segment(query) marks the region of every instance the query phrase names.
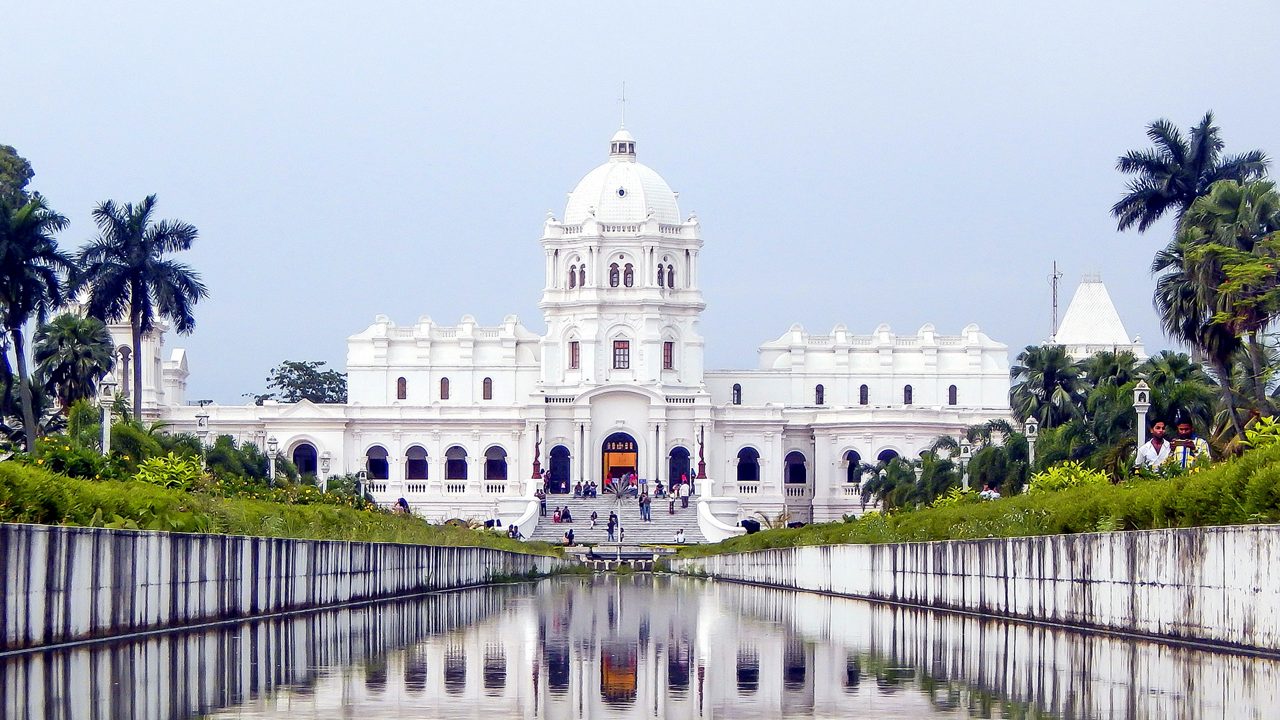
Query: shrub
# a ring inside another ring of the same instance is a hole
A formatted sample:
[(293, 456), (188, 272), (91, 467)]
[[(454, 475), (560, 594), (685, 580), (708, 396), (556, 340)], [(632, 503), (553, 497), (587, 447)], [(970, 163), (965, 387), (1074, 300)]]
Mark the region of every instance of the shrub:
[(1075, 461), (1068, 461), (1034, 474), (1030, 481), (1029, 492), (1055, 492), (1075, 487), (1108, 485), (1110, 481), (1107, 474), (1099, 470), (1090, 469)]
[(204, 474), (199, 460), (194, 458), (180, 457), (171, 452), (167, 456), (149, 458), (140, 463), (134, 479), (138, 481), (169, 488), (192, 489)]

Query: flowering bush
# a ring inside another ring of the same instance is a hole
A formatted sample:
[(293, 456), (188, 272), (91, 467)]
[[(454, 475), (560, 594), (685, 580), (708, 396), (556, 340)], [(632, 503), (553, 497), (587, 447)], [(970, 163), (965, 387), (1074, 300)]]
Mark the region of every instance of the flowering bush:
[(124, 474), (119, 463), (111, 459), (104, 458), (98, 450), (77, 445), (64, 436), (58, 435), (51, 435), (38, 440), (35, 451), (31, 456), (24, 455), (15, 459), (26, 460), (41, 468), (75, 477), (98, 480), (121, 480)]

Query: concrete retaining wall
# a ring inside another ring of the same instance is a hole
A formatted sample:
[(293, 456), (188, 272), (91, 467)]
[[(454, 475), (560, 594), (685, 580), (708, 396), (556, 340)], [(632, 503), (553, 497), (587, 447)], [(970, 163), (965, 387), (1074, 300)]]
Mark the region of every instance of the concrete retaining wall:
[(998, 616), (1269, 650), (1280, 650), (1280, 525), (1264, 525), (906, 544), (821, 546), (780, 549), (674, 561), (677, 571), (706, 573), (716, 578)]
[(563, 560), (487, 549), (246, 537), (9, 524), (0, 524), (0, 601), (0, 649), (30, 648), (60, 642), (236, 618), (482, 584), (496, 577), (550, 571), (560, 566)]

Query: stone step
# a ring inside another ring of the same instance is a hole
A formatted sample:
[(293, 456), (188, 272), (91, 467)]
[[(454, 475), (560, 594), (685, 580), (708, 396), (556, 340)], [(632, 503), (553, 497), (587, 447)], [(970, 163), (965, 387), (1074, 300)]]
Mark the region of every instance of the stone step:
[[(678, 499), (675, 505), (675, 513), (671, 515), (667, 499), (655, 499), (652, 506), (652, 520), (647, 522), (640, 519), (637, 501), (633, 498), (619, 505), (612, 497), (584, 498), (553, 496), (548, 499), (546, 517), (541, 519), (530, 539), (555, 543), (563, 541), (563, 535), (570, 528), (574, 529), (576, 543), (608, 543), (606, 525), (610, 511), (617, 513), (627, 543), (673, 544), (677, 529), (683, 528), (688, 544), (707, 542), (698, 529), (695, 498), (690, 497), (689, 508), (682, 508)], [(573, 518), (573, 523), (554, 524), (551, 518), (555, 508), (567, 506)], [(599, 517), (595, 528), (591, 527), (590, 514), (594, 509)]]

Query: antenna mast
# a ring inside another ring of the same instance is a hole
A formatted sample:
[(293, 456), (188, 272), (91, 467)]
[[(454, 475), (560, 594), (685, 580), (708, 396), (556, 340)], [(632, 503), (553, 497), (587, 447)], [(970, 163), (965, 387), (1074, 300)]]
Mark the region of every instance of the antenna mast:
[(1053, 263), (1053, 269), (1050, 278), (1050, 282), (1052, 290), (1052, 307), (1051, 324), (1050, 343), (1056, 341), (1056, 333), (1058, 326), (1058, 310), (1059, 302), (1058, 298), (1059, 280), (1063, 274), (1057, 269), (1056, 259)]

